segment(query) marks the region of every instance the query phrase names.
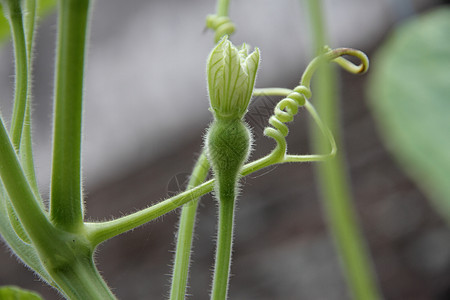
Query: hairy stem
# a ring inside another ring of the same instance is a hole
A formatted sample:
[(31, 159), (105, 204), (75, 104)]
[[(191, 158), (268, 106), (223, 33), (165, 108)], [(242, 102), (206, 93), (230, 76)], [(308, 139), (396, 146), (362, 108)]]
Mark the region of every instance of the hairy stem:
[(203, 195), (212, 191), (214, 184), (214, 180), (210, 180), (202, 184), (156, 204), (142, 210), (110, 221), (98, 223), (85, 223), (87, 237), (91, 242), (92, 244), (97, 245), (104, 241), (127, 231), (135, 228), (161, 216), (189, 202), (194, 200)]
[(52, 175), (50, 208), (51, 220), (56, 226), (69, 231), (75, 231), (83, 225), (83, 210), (81, 184), (81, 152), (83, 84), (86, 37), (88, 25), (89, 5), (89, 0), (59, 0), (59, 21), (55, 92)]
[(21, 141), (20, 150), (20, 156), (23, 168), (31, 186), (42, 207), (45, 207), (39, 193), (35, 170), (32, 145), (32, 132), (31, 125), (32, 119), (31, 120), (32, 81), (32, 61), (33, 55), (32, 55), (34, 40), (34, 32), (36, 20), (36, 0), (26, 0), (25, 3), (24, 18), (23, 20), (26, 44), (27, 48), (28, 87), (25, 116)]
[(1, 0), (4, 12), (9, 22), (13, 41), (15, 60), (15, 89), (13, 115), (11, 121), (10, 136), (16, 152), (20, 153), (20, 157), (23, 164), (23, 169), (31, 185), (36, 197), (40, 198), (38, 191), (34, 168), (34, 164), (32, 152), (31, 128), (31, 110), (30, 106), (31, 96), (31, 65), (33, 37), (35, 21), (35, 0), (18, 1), (10, 0)]
[(10, 130), (11, 138), (14, 148), (18, 151), (20, 146), (24, 124), (27, 99), (28, 85), (28, 63), (27, 50), (21, 3), (18, 1), (3, 1), (11, 28), (14, 46), (15, 64), (15, 91), (13, 113)]
[(100, 275), (94, 264), (90, 255), (79, 258), (76, 260), (66, 268), (60, 270), (56, 270), (51, 274), (60, 290), (65, 294), (68, 299), (77, 300), (83, 300), (87, 299), (98, 300), (115, 300), (116, 298), (112, 293)]
[[(170, 297), (171, 300), (181, 300), (185, 298), (186, 292), (190, 261), (194, 228), (199, 197), (183, 206), (179, 222), (176, 251), (172, 277)], [(188, 189), (196, 186), (202, 183), (205, 179), (208, 173), (210, 167), (205, 152), (203, 151), (198, 160), (191, 175), (188, 185)]]
[(234, 196), (226, 192), (220, 194), (219, 209), (218, 230), (216, 251), (214, 273), (211, 297), (212, 300), (223, 300), (227, 299), (228, 287), (231, 263), (232, 245), (234, 221), (235, 201)]
[(16, 153), (2, 122), (0, 122), (0, 177), (21, 223), (24, 227), (36, 248), (40, 250), (51, 252), (52, 246), (54, 242), (51, 235), (54, 230), (45, 213), (42, 209), (32, 190), (22, 169)]

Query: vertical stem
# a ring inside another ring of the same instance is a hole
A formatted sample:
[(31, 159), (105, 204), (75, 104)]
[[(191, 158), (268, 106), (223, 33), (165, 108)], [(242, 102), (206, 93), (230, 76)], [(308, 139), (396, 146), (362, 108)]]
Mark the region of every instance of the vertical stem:
[(6, 1), (4, 9), (7, 10), (7, 14), (11, 27), (14, 47), (15, 63), (15, 91), (13, 113), (10, 130), (11, 140), (17, 152), (19, 150), (24, 123), (28, 88), (28, 64), (26, 40), (22, 17), (23, 17), (21, 3), (18, 1)]
[(81, 184), (81, 152), (82, 118), (83, 79), (84, 71), (86, 40), (88, 24), (89, 6), (89, 0), (59, 0), (58, 42), (56, 72), (54, 119), (52, 173), (50, 210), (52, 222), (57, 226), (69, 231), (75, 230), (83, 224), (83, 212)]
[[(348, 284), (354, 299), (382, 299), (372, 269), (371, 260), (364, 241), (358, 222), (352, 198), (349, 180), (342, 152), (338, 152), (337, 156), (317, 165), (317, 175), (322, 196), (324, 209), (343, 265)], [(342, 149), (341, 134), (338, 117), (338, 104), (336, 98), (336, 74), (331, 69), (329, 65), (323, 64), (319, 67), (316, 85), (316, 102), (318, 111), (326, 124), (334, 134), (339, 149)], [(308, 2), (313, 32), (313, 41), (315, 49), (318, 53), (325, 44), (325, 32), (320, 0), (309, 0)], [(314, 150), (320, 153), (328, 150), (328, 141), (322, 135), (319, 129), (314, 126), (313, 135)]]
[(211, 298), (213, 300), (223, 300), (227, 299), (228, 287), (230, 271), (232, 248), (235, 202), (234, 196), (229, 198), (229, 195), (221, 195), (219, 203), (219, 210), (218, 231), (215, 262), (214, 274)]
[(30, 184), (36, 196), (40, 201), (42, 207), (45, 207), (39, 194), (34, 165), (34, 161), (32, 148), (31, 111), (32, 89), (32, 52), (34, 40), (34, 32), (36, 20), (36, 0), (26, 0), (25, 3), (24, 16), (23, 20), (25, 36), (27, 56), (28, 78), (28, 88), (24, 123), (20, 148), (20, 156), (23, 168)]
[(31, 56), (35, 17), (35, 0), (18, 1), (8, 0), (2, 0), (3, 8), (9, 22), (13, 39), (15, 59), (15, 88), (14, 105), (10, 131), (11, 140), (15, 149), (20, 155), (24, 166), (24, 170), (36, 196), (39, 198), (34, 168), (31, 145), (31, 111), (30, 107), (31, 89)]
[(217, 15), (220, 16), (228, 16), (229, 12), (229, 0), (219, 0), (217, 3)]
[(35, 173), (32, 147), (31, 124), (31, 105), (29, 99), (26, 107), (25, 118), (25, 122), (23, 128), (20, 150), (20, 157), (23, 168), (31, 187), (37, 199), (38, 198), (43, 209), (44, 207), (41, 197), (39, 193), (38, 186)]
[[(170, 298), (172, 300), (181, 300), (185, 298), (186, 292), (190, 261), (194, 228), (199, 197), (183, 206), (180, 218), (177, 237), (177, 242), (171, 287)], [(187, 189), (194, 187), (202, 183), (205, 179), (210, 168), (205, 151), (203, 151), (196, 164), (190, 178)]]

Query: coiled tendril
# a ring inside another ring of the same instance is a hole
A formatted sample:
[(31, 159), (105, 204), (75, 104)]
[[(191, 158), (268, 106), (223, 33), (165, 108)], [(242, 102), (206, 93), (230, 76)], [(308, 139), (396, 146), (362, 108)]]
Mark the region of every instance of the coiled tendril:
[[(336, 153), (336, 145), (333, 137), (330, 131), (323, 123), (312, 105), (308, 100), (312, 95), (310, 88), (311, 77), (322, 62), (327, 62), (331, 61), (336, 63), (349, 72), (356, 74), (360, 74), (366, 72), (369, 66), (369, 62), (367, 56), (361, 51), (349, 48), (343, 48), (331, 49), (325, 46), (323, 54), (313, 59), (305, 70), (299, 85), (292, 90), (280, 88), (255, 89), (254, 95), (277, 95), (286, 96), (276, 106), (274, 110), (274, 114), (270, 117), (269, 122), (272, 127), (266, 127), (264, 131), (265, 135), (274, 139), (277, 144), (276, 148), (266, 157), (264, 164), (269, 162), (284, 162), (303, 161), (322, 160)], [(330, 140), (331, 150), (329, 154), (307, 155), (286, 155), (287, 146), (285, 141), (289, 131), (288, 127), (285, 123), (293, 121), (294, 117), (298, 112), (298, 108), (304, 106), (312, 116), (324, 135)], [(361, 62), (358, 66), (341, 56), (348, 55), (358, 58)]]
[(298, 108), (305, 105), (307, 98), (311, 98), (311, 92), (309, 88), (301, 85), (299, 85), (284, 98), (278, 102), (274, 110), (274, 114), (269, 118), (269, 123), (274, 127), (266, 127), (264, 130), (264, 135), (272, 138), (276, 141), (278, 146), (282, 149), (286, 149), (286, 141), (285, 139), (289, 131), (288, 127), (285, 123), (293, 121), (294, 117), (298, 112)]
[(215, 14), (212, 14), (207, 16), (206, 21), (206, 27), (211, 29), (215, 31), (215, 42), (217, 43), (222, 37), (226, 35), (230, 36), (235, 30), (235, 26), (234, 24), (229, 17), (225, 16), (219, 16)]

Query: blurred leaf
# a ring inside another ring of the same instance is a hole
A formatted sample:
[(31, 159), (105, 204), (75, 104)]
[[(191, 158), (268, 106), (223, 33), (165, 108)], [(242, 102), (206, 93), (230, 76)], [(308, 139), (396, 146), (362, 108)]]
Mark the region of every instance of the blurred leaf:
[(0, 4), (0, 42), (3, 42), (10, 34), (9, 24), (5, 17), (4, 18), (2, 6)]
[(383, 46), (372, 62), (374, 68), (371, 79), (369, 89), (372, 110), (383, 138), (387, 146), (404, 169), (423, 191), (432, 199), (438, 210), (450, 221), (450, 9), (446, 6), (408, 21), (397, 28)]
[(0, 299), (5, 300), (42, 300), (42, 299), (37, 293), (19, 288), (20, 287), (10, 286), (2, 286), (4, 287), (0, 287)]
[[(55, 9), (56, 5), (56, 0), (37, 0), (37, 15), (42, 18), (50, 13)], [(1, 5), (0, 6), (0, 44), (6, 40), (10, 35), (9, 23), (8, 22), (6, 18), (4, 17), (3, 12)]]
[(42, 17), (47, 15), (53, 11), (56, 8), (57, 0), (37, 0), (37, 12), (38, 16)]

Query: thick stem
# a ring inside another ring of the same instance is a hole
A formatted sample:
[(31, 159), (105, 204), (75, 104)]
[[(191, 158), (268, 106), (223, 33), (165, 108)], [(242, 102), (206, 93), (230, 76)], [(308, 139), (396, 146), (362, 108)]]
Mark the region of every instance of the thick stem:
[[(350, 186), (343, 156), (341, 153), (317, 166), (317, 176), (322, 194), (325, 211), (342, 262), (349, 287), (355, 299), (382, 299), (372, 270), (371, 261), (358, 222), (352, 199)], [(329, 127), (336, 139), (337, 145), (342, 145), (339, 121), (337, 117), (338, 105), (335, 97), (336, 93), (335, 88), (336, 76), (327, 64), (323, 63), (319, 65), (315, 100), (317, 104), (317, 108), (325, 123)], [(317, 0), (308, 1), (312, 23), (315, 49), (318, 53), (325, 44), (325, 32), (321, 9), (321, 1)], [(313, 134), (314, 148), (320, 153), (327, 150), (329, 146), (327, 141), (319, 130), (314, 126)]]
[(58, 287), (65, 295), (68, 299), (75, 300), (86, 300), (84, 299), (101, 300), (116, 299), (100, 275), (93, 262), (90, 255), (83, 258), (79, 258), (66, 268), (52, 272), (51, 275)]
[[(199, 198), (197, 198), (183, 206), (180, 218), (177, 236), (177, 244), (171, 285), (170, 300), (181, 300), (185, 298), (186, 292), (189, 269), (192, 245), (193, 235)], [(196, 186), (202, 183), (205, 179), (208, 173), (210, 167), (205, 152), (203, 151), (198, 160), (191, 175), (188, 185), (188, 189)]]
[(0, 177), (23, 227), (29, 236), (43, 266), (57, 286), (71, 299), (115, 299), (110, 292), (93, 265), (91, 258), (93, 245), (84, 237), (84, 232), (75, 235), (54, 228), (36, 199), (23, 171), (20, 166), (19, 161), (2, 122), (0, 122)]
[(75, 231), (83, 225), (83, 212), (81, 182), (81, 148), (82, 126), (82, 107), (85, 52), (89, 10), (89, 0), (60, 0), (59, 5), (59, 22), (55, 93), (52, 176), (50, 209), (51, 219), (56, 226), (69, 231)]
[(226, 192), (220, 194), (219, 209), (218, 232), (217, 241), (214, 274), (211, 298), (213, 300), (223, 300), (227, 299), (228, 288), (230, 272), (232, 248), (235, 202), (234, 196)]

